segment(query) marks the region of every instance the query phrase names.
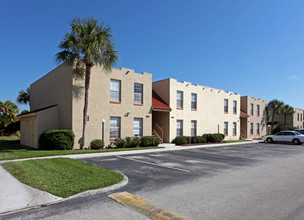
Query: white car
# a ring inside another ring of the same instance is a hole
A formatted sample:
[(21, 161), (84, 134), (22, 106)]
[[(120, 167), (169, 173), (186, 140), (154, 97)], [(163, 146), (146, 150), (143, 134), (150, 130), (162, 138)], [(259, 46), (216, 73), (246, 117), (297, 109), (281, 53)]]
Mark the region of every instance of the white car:
[(295, 144), (302, 144), (304, 141), (304, 135), (296, 131), (281, 131), (274, 135), (268, 135), (263, 137), (263, 140), (268, 143), (277, 142), (289, 142)]

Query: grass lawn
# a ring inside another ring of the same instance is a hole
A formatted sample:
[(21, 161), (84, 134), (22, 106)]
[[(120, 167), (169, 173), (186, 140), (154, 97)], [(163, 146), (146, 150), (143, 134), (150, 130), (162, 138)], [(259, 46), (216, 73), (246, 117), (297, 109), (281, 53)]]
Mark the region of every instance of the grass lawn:
[(225, 141), (225, 143), (229, 143), (242, 142), (249, 142), (253, 140), (231, 140), (229, 141)]
[(0, 142), (3, 141), (14, 141), (15, 139), (15, 141), (19, 140), (19, 138), (15, 136), (10, 137), (12, 136), (0, 136)]
[(8, 162), (1, 165), (6, 169), (20, 181), (35, 188), (45, 191), (57, 196), (65, 198), (84, 191), (105, 187), (119, 182), (123, 180), (123, 176), (121, 174), (90, 164), (67, 158), (56, 158), (52, 159), (42, 159), (17, 162)]
[(24, 146), (14, 145), (19, 143), (18, 142), (13, 140), (7, 141), (1, 141), (3, 137), (0, 137), (0, 160), (20, 159), (25, 158), (41, 157), (48, 156), (66, 155), (75, 154), (96, 153), (112, 152), (121, 151), (141, 150), (150, 149), (156, 149), (161, 147), (148, 147), (128, 148), (106, 149), (102, 150), (54, 150), (50, 151), (44, 150), (38, 150), (30, 148)]

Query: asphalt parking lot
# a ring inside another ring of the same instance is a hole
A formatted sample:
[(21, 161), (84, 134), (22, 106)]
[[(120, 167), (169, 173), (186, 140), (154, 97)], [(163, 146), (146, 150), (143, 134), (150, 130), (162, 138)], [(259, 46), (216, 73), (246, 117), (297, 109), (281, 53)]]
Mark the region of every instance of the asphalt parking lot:
[(82, 161), (90, 163), (123, 173), (129, 178), (129, 184), (115, 191), (77, 199), (54, 205), (7, 216), (6, 219), (67, 219), (73, 216), (77, 219), (146, 219), (146, 217), (112, 200), (107, 196), (113, 193), (126, 191), (167, 209), (173, 212), (191, 219), (304, 219), (304, 145), (258, 143), (252, 144), (215, 147), (195, 149), (187, 149), (176, 151), (142, 154), (81, 159)]

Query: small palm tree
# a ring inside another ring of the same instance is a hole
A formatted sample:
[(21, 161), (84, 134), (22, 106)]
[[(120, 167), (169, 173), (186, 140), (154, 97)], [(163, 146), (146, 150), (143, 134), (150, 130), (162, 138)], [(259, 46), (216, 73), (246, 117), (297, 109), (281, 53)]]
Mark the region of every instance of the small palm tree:
[(86, 117), (87, 113), (91, 70), (95, 64), (102, 66), (105, 71), (111, 71), (111, 67), (118, 61), (117, 51), (114, 50), (114, 44), (110, 26), (104, 26), (99, 24), (98, 21), (93, 18), (80, 19), (76, 17), (71, 23), (71, 32), (66, 34), (65, 39), (60, 43), (59, 48), (63, 50), (57, 54), (56, 57), (58, 63), (66, 63), (74, 68), (74, 74), (78, 76), (85, 76), (85, 91), (83, 115), (83, 123), (82, 140), (80, 148), (83, 149), (85, 142)]
[(28, 86), (24, 92), (24, 90), (20, 90), (19, 93), (18, 97), (17, 98), (17, 102), (21, 104), (27, 104), (30, 100), (30, 89)]
[(271, 134), (273, 130), (274, 121), (276, 114), (280, 112), (281, 109), (284, 104), (283, 102), (276, 99), (272, 100), (268, 103), (267, 108), (270, 113), (271, 111)]
[(17, 116), (18, 112), (19, 114), (19, 109), (17, 105), (14, 103), (10, 101), (2, 102), (0, 100), (0, 130), (1, 130), (6, 127), (12, 123), (13, 123), (19, 120)]
[(295, 113), (294, 108), (290, 106), (287, 104), (285, 105), (283, 105), (280, 110), (279, 113), (279, 114), (283, 114), (284, 116), (284, 126), (286, 126), (287, 116), (289, 115), (293, 115)]

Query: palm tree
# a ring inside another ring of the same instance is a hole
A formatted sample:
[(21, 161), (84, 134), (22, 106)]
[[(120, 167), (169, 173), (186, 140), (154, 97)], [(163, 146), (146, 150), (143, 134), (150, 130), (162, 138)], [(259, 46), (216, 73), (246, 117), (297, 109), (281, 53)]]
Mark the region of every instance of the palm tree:
[(0, 130), (1, 130), (6, 127), (12, 123), (13, 123), (19, 120), (17, 116), (18, 112), (19, 114), (19, 109), (17, 105), (14, 103), (10, 101), (2, 102), (0, 100)]
[(30, 89), (28, 86), (25, 91), (23, 89), (19, 91), (19, 94), (17, 98), (17, 102), (21, 104), (27, 104), (30, 100)]
[(80, 148), (83, 149), (85, 142), (86, 116), (87, 114), (91, 69), (95, 64), (102, 66), (104, 70), (108, 72), (111, 71), (111, 67), (118, 61), (118, 57), (117, 53), (114, 49), (113, 37), (111, 31), (111, 27), (106, 25), (107, 26), (100, 25), (96, 19), (92, 18), (81, 19), (79, 18), (74, 18), (71, 23), (71, 31), (65, 35), (64, 40), (60, 43), (59, 48), (63, 50), (57, 54), (56, 57), (58, 63), (65, 63), (73, 67), (75, 76), (79, 77), (79, 75), (85, 78), (85, 92), (83, 114), (83, 123), (82, 140)]
[(272, 100), (268, 103), (267, 108), (270, 113), (271, 111), (271, 134), (273, 130), (274, 121), (276, 114), (280, 112), (281, 109), (284, 104), (283, 102), (276, 99)]
[(294, 108), (290, 106), (287, 104), (285, 105), (283, 105), (280, 110), (279, 113), (279, 114), (283, 114), (284, 116), (284, 126), (286, 126), (286, 122), (288, 114), (289, 115), (293, 115), (295, 113)]

